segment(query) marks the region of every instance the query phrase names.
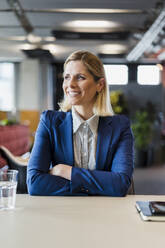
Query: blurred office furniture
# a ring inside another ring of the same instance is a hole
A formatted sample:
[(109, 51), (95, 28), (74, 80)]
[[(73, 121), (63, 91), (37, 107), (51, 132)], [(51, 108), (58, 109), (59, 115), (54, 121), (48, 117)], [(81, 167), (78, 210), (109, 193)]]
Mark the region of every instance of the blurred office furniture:
[(19, 171), (17, 193), (25, 193), (27, 192), (26, 181), (26, 173), (27, 161), (21, 158), (21, 156), (29, 151), (30, 147), (30, 132), (28, 126), (20, 124), (16, 124), (12, 125), (0, 126), (0, 169), (15, 169)]
[(127, 194), (132, 195), (136, 194), (135, 193), (134, 181), (132, 177), (130, 188), (129, 186), (129, 188)]
[(28, 158), (25, 158), (27, 159), (18, 156), (14, 156), (8, 149), (3, 146), (0, 146), (0, 153), (5, 160), (7, 161), (8, 167), (10, 169), (17, 170), (18, 172), (18, 178), (17, 193), (27, 193), (26, 176), (27, 172), (27, 168)]
[[(20, 156), (29, 151), (30, 147), (30, 134), (29, 127), (25, 125), (17, 124), (13, 124), (15, 125), (11, 125), (1, 126), (0, 124), (0, 146), (4, 146), (5, 147), (15, 156)], [(7, 161), (1, 156), (0, 157), (0, 168), (3, 168), (6, 164), (7, 166)]]

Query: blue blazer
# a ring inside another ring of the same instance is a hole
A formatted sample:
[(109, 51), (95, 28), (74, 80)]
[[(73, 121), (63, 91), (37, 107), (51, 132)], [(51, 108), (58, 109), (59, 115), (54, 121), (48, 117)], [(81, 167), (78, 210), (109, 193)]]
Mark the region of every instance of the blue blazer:
[[(34, 144), (28, 165), (27, 174), (27, 180), (28, 192), (32, 195), (81, 195), (97, 195), (120, 196), (126, 195), (131, 182), (133, 170), (133, 138), (129, 121), (125, 116), (119, 115), (104, 117), (99, 118), (98, 132), (96, 158), (96, 170), (89, 170), (82, 168), (78, 168), (74, 167), (73, 133), (71, 112), (46, 111), (42, 113), (39, 125), (37, 130)], [(50, 175), (49, 172), (50, 168), (55, 165), (60, 163), (72, 166), (71, 181), (58, 176)]]

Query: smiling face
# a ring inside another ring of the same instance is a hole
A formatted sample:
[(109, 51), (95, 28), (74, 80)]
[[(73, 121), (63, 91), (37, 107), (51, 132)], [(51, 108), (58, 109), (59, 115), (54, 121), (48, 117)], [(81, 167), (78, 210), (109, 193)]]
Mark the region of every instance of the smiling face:
[(66, 96), (70, 104), (76, 106), (76, 109), (80, 108), (84, 107), (82, 108), (92, 109), (96, 99), (96, 94), (104, 87), (103, 78), (98, 80), (96, 83), (95, 81), (92, 74), (91, 74), (80, 60), (75, 60), (77, 61), (71, 61), (66, 64), (64, 74), (63, 89)]

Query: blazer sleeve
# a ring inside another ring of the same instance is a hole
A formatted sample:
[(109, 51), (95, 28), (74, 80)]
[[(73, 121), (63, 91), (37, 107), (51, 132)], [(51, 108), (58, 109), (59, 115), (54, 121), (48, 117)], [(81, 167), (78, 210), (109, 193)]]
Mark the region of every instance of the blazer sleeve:
[(44, 112), (41, 116), (40, 122), (36, 133), (34, 145), (32, 151), (29, 162), (28, 161), (27, 174), (27, 182), (28, 190), (29, 194), (34, 195), (70, 195), (70, 184), (69, 180), (64, 179), (64, 178), (48, 174), (52, 160), (52, 154), (51, 137), (50, 130), (47, 124), (49, 123), (49, 119), (48, 112)]
[(122, 121), (122, 126), (123, 126), (115, 153), (113, 154), (112, 163), (109, 167), (112, 169), (110, 171), (92, 170), (87, 170), (83, 168), (78, 168), (72, 167), (71, 184), (71, 190), (73, 193), (78, 192), (85, 192), (89, 195), (96, 195), (119, 196), (125, 196), (128, 190), (131, 183), (132, 176), (133, 170), (133, 137), (131, 129), (129, 120), (125, 117), (121, 117)]

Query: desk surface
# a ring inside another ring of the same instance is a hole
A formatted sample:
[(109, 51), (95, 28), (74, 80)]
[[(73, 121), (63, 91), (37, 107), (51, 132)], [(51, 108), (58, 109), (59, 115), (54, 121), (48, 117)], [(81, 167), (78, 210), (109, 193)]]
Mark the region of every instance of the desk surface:
[(151, 248), (160, 247), (164, 247), (165, 239), (165, 222), (146, 222), (142, 221), (135, 208), (135, 204), (136, 200), (165, 200), (165, 196), (142, 196), (138, 195), (121, 198), (101, 197), (37, 197), (26, 195), (17, 195), (16, 206), (16, 210), (4, 211), (0, 211), (0, 247), (9, 248), (49, 248), (53, 247), (62, 248), (68, 247), (75, 248), (101, 247), (124, 248), (132, 248), (146, 247)]

